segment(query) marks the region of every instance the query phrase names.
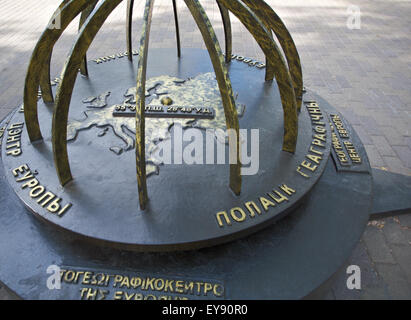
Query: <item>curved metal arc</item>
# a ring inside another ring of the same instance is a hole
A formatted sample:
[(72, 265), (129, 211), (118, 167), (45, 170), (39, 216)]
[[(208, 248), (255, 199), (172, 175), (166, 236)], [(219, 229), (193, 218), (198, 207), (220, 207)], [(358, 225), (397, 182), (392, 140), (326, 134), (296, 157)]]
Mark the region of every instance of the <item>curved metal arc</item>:
[[(52, 55), (51, 51), (47, 60), (47, 67), (41, 68), (40, 85), (42, 93), (42, 97), (45, 102), (50, 103), (54, 102), (51, 83), (50, 72), (50, 67)], [(82, 25), (89, 15), (94, 8), (98, 0), (95, 0), (82, 12), (79, 25), (79, 30)], [(80, 68), (80, 71), (84, 76), (88, 76), (87, 63), (87, 58), (85, 57), (83, 62)], [(65, 0), (59, 7), (60, 11), (68, 1), (69, 0)]]
[(235, 159), (237, 160), (235, 164), (230, 164), (230, 187), (236, 195), (240, 194), (241, 190), (241, 167), (240, 156), (239, 133), (239, 122), (232, 88), (222, 52), (216, 36), (211, 24), (203, 8), (198, 0), (184, 0), (191, 13), (195, 20), (204, 40), (213, 65), (219, 87), (222, 98), (226, 121), (227, 129), (235, 130), (236, 134), (236, 141), (230, 140), (230, 154), (235, 151)]
[[(47, 59), (47, 66), (42, 68), (40, 71), (41, 75), (40, 76), (40, 84), (43, 102), (50, 103), (54, 102), (54, 100), (53, 96), (50, 75), (50, 68), (52, 52), (51, 51)], [(70, 0), (64, 0), (59, 6), (57, 10), (53, 13), (52, 18), (53, 20), (53, 18), (57, 19), (62, 9)]]
[[(269, 59), (266, 55), (266, 72), (265, 79), (266, 81), (270, 81), (274, 79), (275, 75), (275, 70), (276, 66), (273, 63), (271, 59)], [(273, 35), (269, 24), (266, 20), (262, 18), (253, 12), (257, 17), (265, 28), (267, 35), (274, 41)]]
[[(274, 79), (275, 73), (275, 66), (270, 59), (266, 56), (266, 66), (265, 70), (266, 74), (265, 75), (265, 79), (266, 81), (270, 81)], [(267, 33), (267, 36), (273, 39), (272, 33), (271, 30), (269, 23), (257, 15), (257, 16), (260, 20), (260, 21), (265, 28)]]
[(123, 0), (104, 0), (99, 4), (97, 8), (86, 21), (80, 32), (67, 60), (63, 69), (60, 84), (56, 96), (56, 102), (53, 114), (52, 131), (52, 143), (54, 160), (56, 169), (60, 183), (64, 185), (73, 179), (71, 173), (68, 157), (67, 146), (67, 129), (69, 108), (72, 94), (78, 71), (84, 56), (96, 35), (109, 15)]
[(274, 70), (281, 97), (284, 114), (284, 127), (283, 150), (290, 152), (295, 152), (298, 133), (298, 125), (297, 106), (294, 89), (291, 76), (285, 61), (279, 49), (268, 33), (263, 24), (253, 12), (240, 1), (236, 0), (220, 0), (226, 8), (236, 15), (253, 36), (263, 51), (269, 61), (270, 60), (271, 64), (277, 66)]
[[(80, 18), (79, 27), (79, 33), (81, 29), (86, 20), (94, 9), (98, 1), (99, 0), (95, 0), (90, 3), (90, 4), (82, 13)], [(80, 73), (84, 76), (88, 76), (87, 60), (87, 56), (85, 55), (83, 59), (83, 61), (80, 67)]]
[(231, 62), (232, 56), (232, 35), (231, 20), (229, 15), (229, 11), (223, 6), (219, 0), (217, 0), (217, 4), (219, 8), (221, 15), (223, 23), (225, 36), (225, 59), (226, 63), (227, 63)]
[[(127, 0), (127, 7), (126, 30), (126, 36), (127, 46), (128, 58), (131, 62), (133, 58), (132, 51), (132, 20), (133, 14), (134, 0)], [(179, 27), (178, 16), (176, 0), (172, 0), (173, 6), (173, 11), (174, 15), (176, 32), (177, 51), (177, 55), (180, 59), (181, 55), (181, 47), (180, 32)]]
[(181, 56), (181, 50), (180, 33), (179, 27), (178, 16), (176, 0), (172, 0), (173, 4), (173, 9), (175, 22), (176, 32), (177, 50), (177, 54), (180, 59)]
[(282, 20), (268, 4), (263, 0), (242, 0), (261, 20), (266, 22), (271, 30), (275, 33), (284, 52), (287, 60), (294, 86), (298, 110), (300, 110), (302, 102), (303, 86), (303, 82), (302, 69), (299, 55), (295, 44), (291, 35)]
[(134, 0), (127, 0), (127, 6), (126, 25), (126, 38), (127, 48), (128, 58), (131, 62), (133, 60), (132, 51), (132, 22), (133, 16)]
[(50, 73), (51, 73), (51, 63), (52, 53), (51, 51), (48, 55), (47, 59), (43, 68), (41, 68), (40, 74), (40, 78), (39, 83), (41, 91), (42, 98), (45, 103), (53, 103), (54, 99), (52, 89)]
[(38, 118), (37, 107), (37, 101), (38, 89), (40, 85), (42, 93), (46, 93), (43, 97), (48, 95), (51, 96), (50, 73), (49, 68), (53, 47), (71, 21), (86, 8), (89, 2), (88, 0), (65, 0), (56, 11), (54, 17), (60, 18), (60, 28), (56, 29), (46, 28), (36, 45), (31, 58), (25, 80), (24, 97), (24, 110), (25, 120), (30, 141), (37, 141), (42, 139)]
[(137, 75), (136, 96), (136, 165), (139, 200), (141, 210), (145, 209), (148, 198), (147, 194), (146, 171), (145, 148), (145, 102), (146, 80), (149, 39), (154, 1), (155, 0), (147, 0), (146, 2), (143, 23), (139, 52), (139, 59)]

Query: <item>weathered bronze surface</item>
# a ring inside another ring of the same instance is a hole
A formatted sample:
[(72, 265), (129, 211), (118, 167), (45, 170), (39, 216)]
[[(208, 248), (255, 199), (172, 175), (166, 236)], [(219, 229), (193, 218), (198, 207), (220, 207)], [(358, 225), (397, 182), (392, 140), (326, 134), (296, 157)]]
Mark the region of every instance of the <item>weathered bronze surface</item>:
[(303, 82), (302, 71), (299, 55), (294, 42), (288, 30), (281, 19), (269, 5), (264, 0), (243, 0), (244, 3), (262, 20), (273, 30), (278, 39), (287, 59), (294, 87), (298, 110), (300, 110), (302, 101)]
[(126, 25), (126, 38), (127, 48), (128, 58), (131, 62), (133, 58), (131, 53), (132, 51), (132, 21), (134, 4), (134, 0), (127, 0), (127, 6)]
[(40, 71), (40, 84), (43, 101), (48, 103), (52, 103), (54, 102), (54, 98), (52, 92), (50, 74), (50, 67), (52, 55), (51, 51), (50, 53), (45, 53), (48, 54), (47, 59), (44, 66)]
[[(90, 5), (83, 11), (80, 18), (79, 26), (79, 30), (80, 32), (81, 28), (86, 20), (94, 9), (97, 4), (98, 0), (93, 0), (95, 1), (91, 1)], [(87, 61), (87, 55), (85, 55), (83, 59), (83, 61), (80, 67), (80, 73), (84, 76), (88, 76)]]
[(80, 32), (76, 42), (71, 51), (63, 69), (60, 84), (57, 91), (56, 97), (55, 108), (53, 114), (52, 137), (53, 151), (56, 170), (61, 184), (64, 185), (73, 179), (70, 168), (67, 150), (67, 131), (68, 115), (72, 92), (79, 68), (88, 49), (92, 41), (108, 16), (118, 5), (123, 0), (103, 0), (86, 22)]
[(297, 105), (293, 86), (290, 73), (278, 47), (269, 35), (263, 24), (253, 12), (241, 2), (224, 0), (220, 0), (223, 5), (237, 16), (253, 36), (264, 52), (268, 60), (271, 61), (271, 65), (275, 65), (274, 73), (280, 92), (284, 114), (284, 127), (283, 150), (289, 152), (294, 152), (296, 147), (298, 132), (298, 126)]
[(224, 28), (225, 38), (225, 59), (228, 64), (231, 61), (232, 57), (232, 35), (231, 22), (229, 12), (221, 3), (219, 0), (217, 0), (217, 2), (222, 18)]
[(154, 0), (147, 0), (146, 3), (143, 21), (144, 21), (141, 33), (138, 69), (137, 74), (136, 97), (136, 160), (137, 178), (140, 208), (144, 210), (148, 201), (146, 177), (146, 167), (145, 144), (145, 110), (146, 88), (146, 84), (147, 64), (149, 39), (152, 15)]
[[(298, 131), (298, 120), (297, 111), (300, 107), (302, 84), (301, 69), (293, 41), (281, 20), (264, 1), (239, 1), (217, 0), (224, 26), (226, 53), (224, 57), (213, 29), (203, 8), (198, 0), (184, 0), (187, 6), (198, 25), (211, 59), (221, 95), (225, 113), (227, 129), (233, 129), (237, 134), (230, 143), (232, 158), (237, 159), (236, 163), (230, 164), (230, 187), (237, 196), (241, 191), (241, 171), (238, 116), (228, 71), (225, 64), (232, 60), (232, 34), (229, 12), (235, 14), (254, 37), (266, 56), (266, 80), (271, 80), (275, 76), (281, 96), (284, 118), (283, 150), (293, 153), (296, 147)], [(81, 12), (79, 36), (63, 69), (61, 79), (56, 96), (52, 130), (53, 151), (57, 173), (62, 186), (72, 180), (67, 150), (67, 120), (72, 93), (78, 70), (84, 75), (88, 75), (86, 60), (87, 50), (104, 21), (121, 0), (107, 0), (100, 2), (96, 8), (97, 1), (73, 0), (64, 0), (56, 12), (60, 17), (62, 27), (56, 30), (46, 29), (35, 50), (27, 73), (24, 102), (27, 127), (31, 142), (42, 139), (37, 116), (37, 89), (39, 85), (42, 89), (44, 102), (53, 102), (53, 96), (51, 91), (49, 67), (53, 46), (69, 23)], [(140, 42), (140, 56), (137, 78), (136, 121), (137, 126), (136, 153), (136, 163), (141, 207), (145, 207), (145, 203), (147, 199), (145, 151), (144, 137), (145, 77), (147, 66), (148, 40), (153, 3), (147, 3), (143, 29), (143, 36)], [(132, 60), (132, 16), (134, 1), (128, 0), (126, 26), (128, 59)], [(173, 0), (173, 8), (176, 27), (177, 51), (179, 58), (181, 54), (177, 7), (177, 2)], [(276, 34), (287, 58), (288, 66), (272, 36), (272, 31)]]
[[(43, 101), (50, 103), (54, 102), (54, 100), (51, 87), (50, 70), (50, 66), (52, 54), (52, 51), (48, 52), (44, 51), (48, 56), (47, 55), (46, 65), (38, 71), (40, 72), (40, 85), (42, 93)], [(69, 1), (68, 0), (64, 0), (60, 5), (53, 15), (52, 17), (52, 21), (59, 18), (60, 12)]]
[(235, 152), (236, 164), (230, 164), (230, 187), (236, 195), (240, 194), (241, 190), (241, 165), (240, 158), (239, 135), (239, 128), (238, 117), (231, 84), (223, 55), (216, 36), (209, 20), (203, 8), (198, 0), (184, 0), (199, 28), (202, 35), (211, 59), (214, 69), (222, 98), (226, 118), (227, 128), (235, 130), (236, 134), (236, 141), (230, 141), (230, 154)]
[[(167, 48), (151, 50), (151, 57), (156, 63), (148, 65), (149, 39), (154, 0), (146, 0), (139, 52), (132, 50), (132, 13), (134, 0), (127, 0), (127, 51), (86, 62), (87, 50), (106, 19), (122, 0), (63, 0), (53, 17), (61, 20), (61, 29), (46, 29), (35, 48), (26, 77), (24, 103), (0, 123), (0, 212), (0, 250), (1, 280), (23, 298), (104, 299), (242, 299), (303, 298), (325, 284), (349, 256), (368, 221), (370, 210), (380, 215), (393, 209), (409, 210), (409, 181), (385, 176), (382, 180), (393, 179), (389, 185), (373, 182), (370, 165), (363, 145), (350, 124), (331, 106), (319, 97), (305, 98), (301, 109), (302, 78), (300, 61), (293, 40), (281, 20), (263, 0), (217, 0), (224, 26), (225, 40), (225, 58), (209, 20), (199, 0), (184, 0), (202, 34), (207, 50), (183, 49), (184, 59), (175, 59)], [(54, 45), (64, 30), (81, 12), (79, 34), (59, 78), (50, 82), (50, 62)], [(266, 64), (233, 54), (230, 11), (240, 20), (254, 37), (266, 56)], [(168, 143), (170, 153), (192, 155), (193, 147), (189, 138), (193, 128), (210, 142), (198, 148), (206, 155), (206, 162), (198, 158), (171, 163), (158, 153)], [(247, 136), (241, 135), (241, 147), (259, 158), (255, 173), (241, 177), (241, 169), (248, 169), (247, 159), (241, 168), (239, 126), (245, 131), (258, 129), (257, 152)], [(52, 263), (60, 267), (62, 290), (46, 290), (46, 270)], [(383, 201), (391, 204), (371, 206), (373, 198), (389, 193), (390, 188), (395, 188), (397, 197)], [(172, 0), (176, 29), (178, 58), (181, 54), (176, 0)], [(219, 136), (216, 132), (232, 128), (237, 134), (228, 146), (225, 134)], [(231, 152), (237, 162), (219, 162), (220, 150)], [(32, 220), (23, 207), (56, 228), (46, 227)], [(290, 213), (289, 218), (270, 228), (270, 224)], [(44, 140), (34, 144), (30, 142), (42, 139), (38, 120), (43, 124)], [(76, 182), (66, 185), (72, 178), (71, 167), (76, 174)], [(273, 31), (279, 41), (286, 59), (273, 38)], [(136, 170), (139, 198), (135, 194), (135, 175)], [(174, 253), (170, 251), (197, 249), (203, 250)], [(265, 74), (265, 80), (277, 80), (273, 83), (258, 81)], [(56, 90), (56, 103), (52, 109), (53, 94)], [(88, 76), (89, 69), (94, 81), (77, 74)], [(148, 202), (148, 189), (153, 200)], [(153, 251), (169, 251), (157, 255)], [(229, 189), (226, 175), (229, 170)]]
[(41, 140), (42, 137), (38, 120), (37, 107), (37, 95), (40, 84), (45, 103), (52, 101), (50, 78), (50, 63), (53, 47), (71, 21), (89, 5), (89, 1), (85, 0), (69, 0), (62, 3), (56, 11), (53, 17), (59, 17), (60, 21), (60, 28), (54, 29), (46, 28), (39, 40), (34, 50), (31, 58), (26, 76), (24, 92), (25, 120), (27, 126), (27, 130), (31, 141)]
[(176, 0), (173, 0), (173, 9), (175, 21), (176, 32), (177, 50), (177, 54), (180, 59), (181, 56), (181, 49), (180, 34), (178, 16)]
[[(31, 211), (52, 224), (107, 245), (113, 245), (147, 251), (182, 250), (212, 246), (252, 233), (291, 212), (304, 198), (320, 178), (328, 159), (331, 142), (330, 130), (327, 121), (317, 125), (312, 124), (306, 107), (300, 114), (300, 138), (295, 155), (281, 151), (283, 123), (281, 100), (276, 83), (266, 84), (263, 80), (265, 70), (236, 59), (231, 62), (230, 74), (236, 105), (245, 107), (237, 111), (242, 129), (260, 128), (259, 170), (257, 174), (243, 177), (243, 186), (240, 196), (235, 196), (228, 186), (229, 163), (228, 158), (229, 146), (225, 138), (214, 135), (211, 149), (204, 144), (203, 154), (208, 156), (213, 148), (215, 156), (211, 162), (204, 158), (195, 164), (162, 161), (156, 153), (163, 141), (170, 141), (172, 155), (180, 149), (175, 143), (178, 130), (185, 136), (191, 128), (201, 131), (204, 138), (208, 131), (226, 130), (225, 112), (212, 62), (207, 50), (183, 49), (178, 69), (170, 62), (179, 60), (173, 55), (174, 49), (150, 49), (146, 85), (146, 108), (161, 106), (162, 97), (170, 97), (173, 102), (169, 107), (191, 105), (215, 108), (215, 119), (145, 118), (145, 147), (147, 184), (150, 199), (144, 211), (140, 209), (136, 186), (135, 143), (135, 118), (112, 116), (117, 106), (126, 107), (135, 105), (137, 100), (136, 83), (138, 59), (131, 64), (125, 56), (102, 63), (91, 61), (88, 65), (93, 84), (89, 86), (90, 78), (77, 77), (70, 107), (67, 136), (71, 170), (75, 176), (74, 182), (62, 187), (54, 171), (51, 134), (52, 114), (43, 101), (39, 101), (39, 118), (44, 127), (44, 141), (35, 145), (30, 144), (24, 130), (20, 137), (19, 133), (24, 127), (22, 113), (16, 113), (6, 130), (2, 152), (8, 181)], [(325, 141), (313, 146), (313, 130), (321, 130)], [(224, 149), (225, 162), (218, 162), (220, 146)], [(249, 154), (251, 142), (248, 135), (246, 147)], [(192, 142), (182, 140), (182, 150)], [(326, 117), (322, 109), (316, 116)]]
[[(127, 0), (127, 5), (126, 28), (126, 34), (127, 46), (128, 58), (131, 62), (133, 58), (132, 55), (132, 20), (133, 14), (134, 0)], [(181, 58), (181, 47), (180, 34), (178, 16), (176, 0), (172, 0), (173, 4), (173, 11), (175, 23), (176, 32), (177, 50), (177, 56)]]

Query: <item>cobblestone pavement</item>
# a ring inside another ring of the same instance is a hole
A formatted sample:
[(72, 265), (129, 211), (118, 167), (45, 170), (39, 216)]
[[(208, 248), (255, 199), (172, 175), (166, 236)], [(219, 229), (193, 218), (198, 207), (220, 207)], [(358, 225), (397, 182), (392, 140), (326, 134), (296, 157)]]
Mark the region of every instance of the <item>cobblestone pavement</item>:
[[(274, 8), (287, 25), (298, 47), (302, 62), (305, 86), (325, 99), (339, 110), (353, 125), (366, 147), (372, 166), (411, 176), (411, 96), (409, 92), (411, 85), (411, 0), (365, 0), (357, 2), (361, 11), (361, 28), (353, 30), (347, 27), (348, 9), (355, 1), (337, 0), (269, 0), (269, 4)], [(411, 298), (411, 216), (407, 215), (386, 219), (381, 222), (371, 222), (349, 263), (361, 265), (363, 272), (363, 289), (359, 291), (348, 291), (345, 286), (345, 273), (337, 282), (328, 298), (346, 299), (353, 298)], [(27, 1), (2, 0), (0, 6), (0, 119), (22, 102), (24, 78), (29, 59), (36, 42), (59, 2), (55, 0)], [(124, 18), (125, 8), (124, 2), (110, 16), (88, 52), (88, 58), (95, 58), (117, 52), (125, 48)], [(170, 0), (157, 0), (154, 11), (150, 47), (175, 48), (174, 22)], [(235, 53), (263, 60), (263, 54), (243, 26), (233, 16), (233, 49)], [(183, 47), (205, 47), (192, 18), (182, 2), (178, 1), (180, 8), (179, 15)], [(54, 49), (51, 71), (52, 75), (58, 75), (77, 33), (77, 23), (72, 23)], [(202, 0), (220, 40), (223, 44), (223, 30), (218, 9), (214, 1)], [(135, 38), (138, 40), (144, 1), (137, 1), (135, 5)], [(0, 290), (0, 299), (8, 296)]]

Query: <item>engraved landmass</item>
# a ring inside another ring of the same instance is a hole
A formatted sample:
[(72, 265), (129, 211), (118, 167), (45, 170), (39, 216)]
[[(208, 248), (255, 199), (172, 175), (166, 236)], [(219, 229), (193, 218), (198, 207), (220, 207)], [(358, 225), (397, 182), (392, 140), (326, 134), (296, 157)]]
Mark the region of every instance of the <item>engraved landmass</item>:
[[(221, 97), (216, 79), (215, 74), (210, 72), (201, 74), (185, 80), (169, 76), (161, 76), (148, 79), (146, 85), (146, 106), (161, 105), (161, 101), (165, 96), (171, 97), (174, 105), (211, 106), (215, 111), (215, 117), (211, 119), (146, 118), (146, 165), (147, 176), (159, 173), (159, 166), (163, 164), (153, 155), (159, 142), (170, 138), (170, 130), (173, 125), (180, 125), (183, 129), (190, 128), (208, 129), (209, 128), (226, 130), (225, 116)], [(73, 143), (81, 131), (95, 127), (100, 129), (97, 138), (112, 132), (118, 138), (118, 144), (108, 146), (108, 149), (118, 155), (131, 150), (135, 148), (135, 118), (114, 117), (113, 112), (120, 106), (136, 105), (136, 87), (131, 87), (124, 92), (124, 100), (119, 104), (109, 104), (110, 91), (105, 92), (96, 97), (87, 97), (82, 101), (87, 109), (84, 113), (84, 118), (80, 120), (72, 119), (68, 122), (67, 135), (67, 140)], [(237, 103), (237, 111), (240, 118), (245, 113), (245, 105)], [(216, 134), (216, 138), (221, 141), (221, 137)]]

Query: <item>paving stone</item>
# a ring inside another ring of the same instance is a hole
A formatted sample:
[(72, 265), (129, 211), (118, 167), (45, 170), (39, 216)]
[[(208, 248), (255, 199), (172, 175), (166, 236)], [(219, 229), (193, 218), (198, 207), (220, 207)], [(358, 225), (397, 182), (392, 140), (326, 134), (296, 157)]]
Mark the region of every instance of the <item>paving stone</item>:
[(385, 300), (390, 299), (386, 285), (381, 281), (382, 282), (378, 285), (374, 285), (376, 286), (371, 285), (367, 287), (367, 290), (363, 290), (360, 299), (365, 300)]
[(392, 255), (391, 249), (389, 247), (386, 242), (383, 232), (379, 229), (375, 227), (370, 227), (372, 228), (367, 228), (363, 236), (363, 238), (371, 258), (373, 262), (377, 262), (390, 263), (395, 264), (396, 262)]
[(360, 267), (361, 273), (361, 290), (353, 289), (351, 290), (347, 288), (347, 280), (348, 276), (346, 272), (346, 267), (341, 271), (332, 288), (333, 293), (336, 299), (341, 300), (346, 300), (361, 299), (364, 293), (368, 291), (370, 287), (374, 291), (379, 287), (383, 285), (377, 275), (377, 274), (373, 268), (372, 263), (368, 255), (366, 246), (362, 239), (354, 250), (352, 255), (347, 264), (347, 266), (352, 265), (356, 265)]
[(381, 126), (380, 129), (383, 133), (388, 142), (391, 146), (405, 146), (406, 144), (405, 137), (399, 134), (394, 127), (390, 126)]
[(389, 264), (377, 263), (376, 268), (379, 275), (387, 286), (387, 290), (390, 298), (393, 299), (404, 299), (409, 300), (411, 296), (411, 288), (406, 276), (401, 268), (398, 264)]
[(377, 149), (374, 145), (364, 145), (365, 148), (370, 161), (371, 167), (378, 168), (385, 167), (386, 165), (385, 161), (384, 160), (380, 155)]
[(406, 104), (402, 101), (401, 97), (394, 95), (387, 95), (389, 99), (389, 104), (392, 108), (401, 110), (402, 109), (406, 108)]
[[(349, 121), (352, 126), (356, 126), (357, 128), (361, 128), (361, 129), (364, 133), (368, 135), (365, 131), (361, 125), (361, 123), (355, 113), (355, 106), (356, 102), (350, 101), (349, 102), (350, 107), (343, 110), (343, 116)], [(372, 142), (369, 143), (370, 144), (372, 144)], [(368, 144), (368, 143), (364, 143), (364, 144)]]
[[(389, 245), (400, 245), (404, 246), (408, 245), (408, 240), (404, 233), (398, 220), (394, 220), (394, 218), (390, 217), (391, 218), (384, 219), (385, 224), (382, 230), (387, 241)], [(410, 249), (411, 251), (411, 247), (410, 245)]]
[(361, 122), (361, 124), (364, 128), (370, 135), (381, 136), (382, 134), (381, 130), (379, 130), (379, 127), (375, 120), (371, 117), (370, 116), (370, 110), (364, 109), (360, 110), (362, 111), (358, 110), (355, 112), (358, 114), (363, 114), (359, 118)]
[(4, 285), (0, 282), (0, 300), (18, 300), (18, 296), (17, 298), (13, 293), (6, 289)]
[(383, 156), (382, 158), (383, 160), (386, 164), (389, 170), (395, 173), (397, 173), (407, 175), (411, 175), (411, 169), (405, 167), (401, 160), (397, 158), (393, 157), (389, 157)]
[[(366, 145), (372, 145), (373, 143), (370, 136), (361, 126), (357, 125), (353, 125), (353, 127), (356, 132), (360, 138), (363, 144)], [(378, 156), (379, 158), (379, 154), (377, 155), (372, 155), (374, 158), (374, 156)], [(371, 156), (369, 155), (368, 155), (369, 157)]]
[[(400, 134), (406, 137), (410, 137), (411, 135), (411, 127), (410, 123), (399, 118), (400, 119), (395, 119), (398, 121), (393, 121), (393, 124)], [(405, 119), (409, 119), (409, 116), (404, 115)]]
[(384, 136), (378, 136), (371, 136), (371, 139), (376, 147), (381, 156), (390, 156), (392, 157), (396, 155), (394, 150), (393, 149), (389, 144), (387, 140)]
[(397, 154), (404, 165), (405, 166), (409, 168), (411, 168), (411, 149), (407, 146), (393, 146), (393, 148)]
[(405, 214), (398, 217), (397, 218), (402, 226), (410, 228), (410, 233), (411, 231), (411, 213), (409, 214)]
[(334, 294), (333, 290), (329, 290), (325, 295), (325, 296), (321, 298), (324, 300), (336, 300), (335, 294)]
[(407, 278), (407, 282), (411, 285), (411, 245), (410, 245), (404, 244), (406, 245), (391, 245), (391, 248), (394, 256), (399, 265)]

